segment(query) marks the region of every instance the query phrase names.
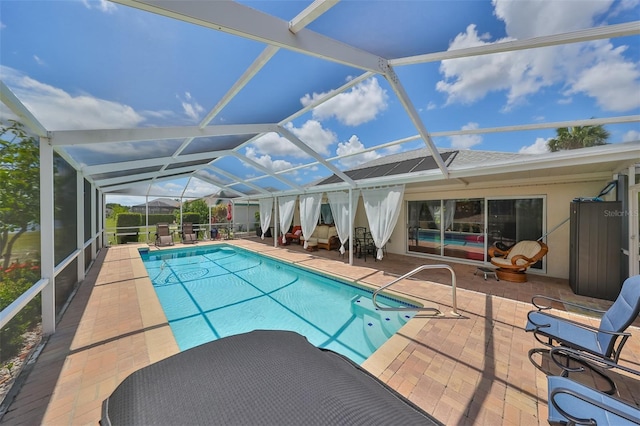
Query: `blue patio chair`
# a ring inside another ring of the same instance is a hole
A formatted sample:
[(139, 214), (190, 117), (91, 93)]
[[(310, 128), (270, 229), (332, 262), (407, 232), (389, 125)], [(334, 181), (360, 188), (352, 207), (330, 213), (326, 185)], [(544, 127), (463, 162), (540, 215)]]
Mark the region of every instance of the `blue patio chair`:
[[(581, 357), (567, 357), (567, 366), (570, 358), (588, 366), (597, 374), (604, 378), (611, 386), (611, 393), (615, 392), (615, 385), (609, 377), (593, 366), (608, 368), (609, 363), (617, 364), (622, 349), (627, 340), (631, 335), (625, 331), (633, 322), (640, 312), (640, 274), (626, 279), (616, 300), (607, 311), (598, 310), (544, 296), (537, 295), (532, 298), (532, 303), (538, 309), (528, 312), (528, 321), (525, 328), (527, 332), (533, 332), (537, 341), (551, 349), (559, 345), (577, 350), (589, 356)], [(543, 300), (559, 302), (571, 306), (598, 313), (602, 315), (599, 327), (593, 327), (589, 325), (557, 316), (551, 313), (552, 307), (539, 304)], [(537, 353), (550, 352), (547, 348), (534, 348), (529, 351), (529, 359), (538, 368), (543, 371), (541, 366), (534, 362), (532, 356)], [(563, 370), (563, 376), (568, 376), (568, 370)]]
[[(550, 424), (607, 425), (640, 425), (640, 409), (633, 405), (565, 377), (559, 376), (548, 376), (548, 420)], [(557, 359), (558, 353), (563, 357), (583, 356), (579, 353), (562, 347), (557, 347), (551, 350), (551, 358), (562, 367), (561, 363)], [(640, 372), (620, 365), (607, 362), (610, 367), (620, 369), (640, 377)]]

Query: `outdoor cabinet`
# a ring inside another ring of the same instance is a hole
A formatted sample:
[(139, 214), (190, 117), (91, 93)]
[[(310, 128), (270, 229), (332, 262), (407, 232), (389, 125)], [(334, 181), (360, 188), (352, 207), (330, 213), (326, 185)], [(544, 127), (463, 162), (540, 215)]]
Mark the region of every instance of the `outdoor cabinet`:
[(570, 266), (569, 275), (570, 287), (575, 294), (610, 300), (615, 300), (621, 289), (620, 263), (622, 254), (621, 249), (622, 217), (621, 203), (617, 201), (608, 202), (590, 201), (572, 201), (570, 208)]

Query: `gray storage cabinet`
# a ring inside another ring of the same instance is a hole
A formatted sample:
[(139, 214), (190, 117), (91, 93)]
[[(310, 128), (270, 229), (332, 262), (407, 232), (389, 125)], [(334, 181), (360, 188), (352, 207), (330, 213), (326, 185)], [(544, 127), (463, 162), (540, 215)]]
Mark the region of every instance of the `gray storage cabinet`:
[(621, 202), (617, 201), (608, 202), (590, 201), (575, 201), (570, 204), (570, 264), (569, 277), (571, 289), (576, 294), (614, 301), (621, 289), (621, 247), (622, 217)]

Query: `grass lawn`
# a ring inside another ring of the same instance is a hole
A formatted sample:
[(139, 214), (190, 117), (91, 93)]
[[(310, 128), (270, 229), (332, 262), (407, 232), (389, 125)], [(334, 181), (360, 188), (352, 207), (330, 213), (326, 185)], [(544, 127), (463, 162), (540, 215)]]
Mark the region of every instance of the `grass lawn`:
[[(20, 262), (28, 260), (39, 260), (40, 246), (40, 231), (28, 231), (21, 235), (16, 241), (12, 249), (11, 256), (11, 263), (19, 261)], [(12, 234), (9, 234), (11, 239)], [(2, 265), (0, 262), (0, 268)]]

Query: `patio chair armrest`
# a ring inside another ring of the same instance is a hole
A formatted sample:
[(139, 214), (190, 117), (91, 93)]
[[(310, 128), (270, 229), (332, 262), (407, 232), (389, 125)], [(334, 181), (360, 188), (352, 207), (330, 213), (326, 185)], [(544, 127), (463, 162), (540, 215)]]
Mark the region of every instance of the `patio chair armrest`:
[[(612, 335), (613, 336), (630, 336), (630, 334), (626, 332), (618, 332), (612, 331), (602, 330), (595, 326), (580, 322), (572, 320), (568, 318), (562, 317), (549, 313), (543, 314), (564, 322), (572, 324), (583, 329), (591, 331), (595, 333)], [(545, 327), (547, 324), (539, 324), (532, 320), (530, 315), (534, 313), (538, 313), (540, 311), (532, 310), (527, 315), (530, 322), (537, 327)]]
[(618, 369), (635, 375), (640, 377), (640, 371), (634, 369), (620, 364), (608, 358), (603, 358), (593, 354), (564, 346), (557, 346), (552, 348), (549, 353), (551, 358), (559, 368), (568, 372), (580, 372), (584, 370), (584, 367), (575, 368), (568, 367), (558, 359), (558, 355), (563, 354), (572, 358), (592, 363), (599, 364), (608, 369)]
[(494, 246), (490, 246), (488, 250), (488, 254), (490, 258), (495, 257), (504, 257), (504, 256), (508, 255), (508, 251), (505, 251), (501, 250)]
[(591, 312), (598, 313), (602, 315), (606, 313), (606, 311), (601, 310), (578, 304), (555, 298), (543, 295), (534, 295), (531, 300), (531, 303), (539, 310), (543, 310), (554, 309), (550, 306), (540, 305), (537, 301), (538, 299), (557, 302), (570, 306), (582, 309), (583, 310), (587, 310)]
[(602, 402), (585, 395), (583, 395), (572, 389), (562, 387), (558, 387), (552, 391), (549, 397), (551, 403), (559, 413), (570, 421), (576, 424), (581, 424), (590, 425), (595, 424), (592, 418), (581, 418), (570, 414), (562, 408), (556, 400), (556, 395), (563, 394), (579, 399), (597, 408), (613, 414), (630, 422), (634, 423), (638, 423), (638, 418), (628, 413), (622, 412), (614, 407), (608, 406)]
[(517, 261), (521, 260), (525, 260), (528, 263), (534, 263), (534, 259), (532, 259), (524, 255), (521, 254), (515, 255), (510, 259), (513, 266), (521, 266), (517, 264)]

